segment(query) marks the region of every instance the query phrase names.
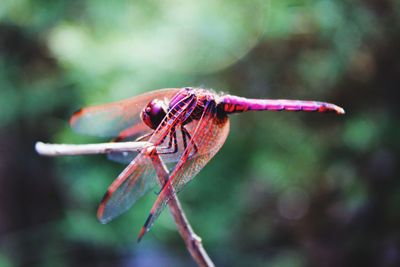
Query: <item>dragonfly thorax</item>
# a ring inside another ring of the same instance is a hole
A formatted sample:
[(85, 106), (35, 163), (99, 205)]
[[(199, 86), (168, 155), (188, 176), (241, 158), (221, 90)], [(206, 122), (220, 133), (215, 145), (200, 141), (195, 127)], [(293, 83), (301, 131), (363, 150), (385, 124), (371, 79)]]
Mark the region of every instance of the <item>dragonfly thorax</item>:
[(167, 109), (164, 102), (158, 99), (153, 99), (152, 101), (148, 103), (146, 107), (142, 110), (141, 114), (141, 118), (144, 123), (152, 129), (156, 129), (166, 115), (166, 111)]

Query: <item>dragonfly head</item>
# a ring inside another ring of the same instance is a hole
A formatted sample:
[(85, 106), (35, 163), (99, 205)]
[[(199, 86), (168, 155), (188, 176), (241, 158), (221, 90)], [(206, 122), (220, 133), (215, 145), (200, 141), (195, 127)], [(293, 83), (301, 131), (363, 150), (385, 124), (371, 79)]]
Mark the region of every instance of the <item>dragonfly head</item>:
[(142, 110), (141, 114), (141, 118), (144, 123), (152, 129), (156, 129), (166, 115), (166, 111), (167, 109), (164, 102), (160, 100), (156, 99), (153, 99), (152, 101), (148, 103), (146, 107)]

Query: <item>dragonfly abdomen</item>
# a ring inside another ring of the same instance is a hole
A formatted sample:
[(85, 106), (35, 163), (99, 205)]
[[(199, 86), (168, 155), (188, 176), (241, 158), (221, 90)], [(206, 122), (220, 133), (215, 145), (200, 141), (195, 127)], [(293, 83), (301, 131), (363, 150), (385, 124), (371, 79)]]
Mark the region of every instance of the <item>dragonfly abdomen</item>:
[(345, 112), (342, 108), (330, 103), (313, 101), (296, 100), (276, 99), (251, 99), (229, 95), (224, 95), (220, 104), (226, 114), (242, 112), (253, 110), (256, 111), (272, 110), (271, 111), (295, 111), (318, 112), (334, 112), (338, 114), (344, 114)]

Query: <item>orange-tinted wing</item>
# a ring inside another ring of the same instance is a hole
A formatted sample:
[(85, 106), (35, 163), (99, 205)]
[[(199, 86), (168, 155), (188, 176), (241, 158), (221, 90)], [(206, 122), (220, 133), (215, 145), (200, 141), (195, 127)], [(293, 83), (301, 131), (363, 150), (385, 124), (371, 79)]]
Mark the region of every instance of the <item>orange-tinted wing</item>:
[[(141, 197), (159, 181), (156, 178), (151, 159), (147, 153), (147, 148), (144, 148), (133, 160), (109, 187), (99, 206), (97, 215), (100, 222), (106, 223), (110, 221), (127, 210)], [(162, 150), (164, 149), (168, 142), (168, 138), (173, 128), (177, 127), (190, 107), (195, 104), (195, 99), (192, 95), (182, 99), (182, 100), (171, 109), (150, 138), (150, 142), (154, 144)]]
[(93, 135), (103, 137), (118, 137), (122, 131), (132, 136), (136, 135), (140, 135), (150, 130), (141, 120), (140, 113), (145, 106), (153, 99), (158, 99), (162, 100), (171, 98), (181, 89), (177, 88), (170, 88), (166, 89), (162, 89), (146, 93), (127, 99), (106, 104), (83, 108), (73, 114), (70, 120), (70, 123), (73, 129), (79, 133)]
[[(214, 102), (212, 102), (206, 106), (201, 118), (197, 124), (192, 134), (192, 138), (172, 172), (168, 181), (164, 186), (152, 208), (149, 216), (139, 235), (139, 241), (150, 228), (164, 208), (167, 203), (171, 198), (171, 192), (178, 193), (207, 163), (219, 150), (225, 142), (229, 132), (229, 121), (227, 117), (218, 118), (216, 107)], [(190, 156), (197, 145), (197, 151), (195, 157), (190, 157)]]
[(139, 154), (125, 169), (114, 181), (109, 187), (100, 204), (97, 214), (98, 219), (102, 223), (106, 223), (128, 210), (135, 202), (156, 185), (155, 173), (150, 160), (142, 154)]

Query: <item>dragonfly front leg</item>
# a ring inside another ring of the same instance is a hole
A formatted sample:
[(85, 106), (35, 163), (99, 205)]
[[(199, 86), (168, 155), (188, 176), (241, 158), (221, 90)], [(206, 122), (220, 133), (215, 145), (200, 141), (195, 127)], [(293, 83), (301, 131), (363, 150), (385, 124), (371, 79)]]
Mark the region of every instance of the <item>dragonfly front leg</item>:
[[(168, 146), (166, 148), (160, 147), (164, 149), (166, 149), (158, 153), (161, 154), (175, 154), (178, 150), (178, 146), (176, 133), (175, 129), (172, 129), (171, 133), (169, 135), (169, 139)], [(172, 148), (172, 144), (174, 147), (172, 151), (167, 151)]]
[(153, 131), (151, 132), (138, 137), (138, 138), (134, 140), (136, 141), (147, 141), (146, 139), (150, 138), (153, 134), (154, 133)]
[[(147, 126), (143, 124), (137, 124), (123, 130), (118, 134), (118, 136), (113, 139), (112, 142), (120, 142), (130, 140), (134, 140), (134, 137), (139, 135), (141, 133), (146, 132), (149, 130)], [(153, 131), (151, 131), (151, 133), (144, 134), (143, 136), (144, 136), (152, 135)], [(142, 136), (139, 136), (140, 139)]]

